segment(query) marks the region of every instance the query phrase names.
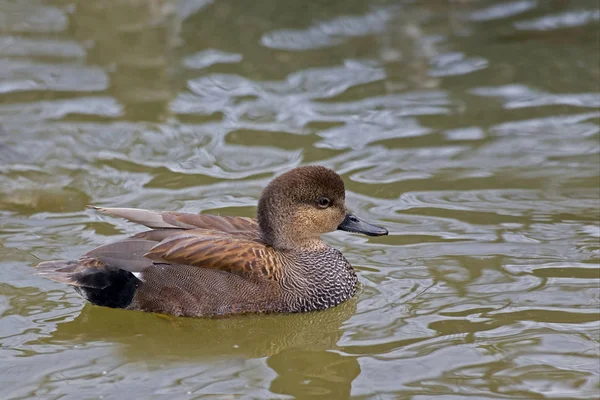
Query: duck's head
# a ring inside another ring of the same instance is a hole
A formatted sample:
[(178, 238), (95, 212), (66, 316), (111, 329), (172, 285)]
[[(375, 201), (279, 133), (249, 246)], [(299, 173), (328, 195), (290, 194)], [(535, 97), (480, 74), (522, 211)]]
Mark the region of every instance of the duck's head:
[(384, 228), (367, 223), (348, 213), (345, 204), (345, 190), (342, 178), (333, 170), (320, 166), (303, 166), (294, 169), (276, 178), (264, 189), (258, 204), (257, 217), (264, 240), (275, 248), (287, 249), (313, 247), (321, 245), (320, 236), (325, 233), (339, 229), (374, 236), (387, 235), (388, 231)]

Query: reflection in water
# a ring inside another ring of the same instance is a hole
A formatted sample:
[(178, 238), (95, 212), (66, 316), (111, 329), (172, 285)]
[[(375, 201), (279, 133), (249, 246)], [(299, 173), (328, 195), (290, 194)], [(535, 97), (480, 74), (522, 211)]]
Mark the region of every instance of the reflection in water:
[(58, 324), (53, 334), (42, 342), (67, 343), (84, 345), (91, 342), (116, 342), (122, 345), (121, 353), (128, 359), (160, 363), (166, 360), (183, 361), (198, 361), (206, 358), (219, 357), (232, 357), (259, 358), (272, 356), (291, 348), (322, 350), (334, 348), (342, 335), (341, 324), (355, 312), (355, 300), (326, 312), (291, 315), (250, 315), (233, 318), (177, 318), (155, 314), (116, 310), (86, 305), (74, 320)]
[(173, 98), (170, 75), (174, 67), (172, 63), (172, 54), (176, 41), (179, 21), (175, 9), (175, 2), (171, 0), (111, 0), (99, 2), (88, 1), (77, 2), (71, 20), (71, 29), (76, 40), (87, 45), (87, 61), (92, 64), (101, 65), (109, 72), (110, 85), (106, 91), (124, 106), (124, 118), (131, 120), (148, 120), (148, 116), (154, 116), (153, 120), (159, 120), (168, 114), (168, 104)]
[[(539, 398), (590, 399), (598, 395), (600, 209), (599, 205), (600, 57), (597, 47), (599, 13), (596, 0), (411, 2), (394, 0), (307, 2), (265, 2), (246, 4), (229, 0), (114, 0), (103, 2), (21, 0), (0, 5), (0, 398), (91, 398), (136, 393), (141, 397), (340, 398)], [(317, 314), (208, 320), (166, 319), (151, 315), (91, 307), (70, 290), (35, 277), (31, 266), (42, 260), (75, 257), (86, 250), (131, 232), (132, 225), (84, 211), (85, 203), (252, 216), (261, 189), (272, 176), (303, 163), (320, 163), (338, 170), (346, 180), (350, 210), (389, 229), (392, 235), (376, 240), (339, 232), (326, 237), (356, 265), (364, 289), (355, 303)]]
[[(251, 359), (262, 359), (267, 357), (267, 364), (279, 376), (271, 382), (270, 390), (274, 393), (297, 395), (320, 395), (328, 398), (335, 397), (344, 398), (349, 395), (352, 381), (360, 371), (357, 359), (334, 352), (342, 335), (342, 324), (356, 312), (356, 299), (347, 302), (336, 308), (322, 312), (291, 315), (252, 315), (229, 318), (201, 319), (176, 318), (160, 315), (110, 309), (86, 305), (72, 321), (56, 323), (56, 330), (41, 340), (35, 339), (24, 344), (34, 351), (42, 352), (49, 347), (68, 354), (73, 353), (73, 348), (94, 348), (103, 343), (118, 344), (114, 356), (119, 360), (125, 360), (134, 366), (142, 362), (146, 369), (162, 368), (165, 364), (179, 365), (230, 361), (243, 367)], [(193, 384), (201, 386), (203, 378), (199, 377)], [(113, 372), (102, 372), (110, 377)], [(14, 310), (19, 314), (24, 315), (20, 310)]]

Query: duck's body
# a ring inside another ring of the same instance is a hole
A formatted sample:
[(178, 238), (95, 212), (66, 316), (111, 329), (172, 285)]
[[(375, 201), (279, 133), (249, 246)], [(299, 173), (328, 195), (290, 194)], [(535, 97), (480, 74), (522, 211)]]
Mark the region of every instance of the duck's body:
[(326, 309), (347, 300), (355, 294), (357, 277), (352, 267), (339, 251), (327, 245), (320, 239), (320, 235), (339, 228), (374, 235), (388, 234), (386, 230), (360, 221), (345, 211), (343, 182), (336, 173), (323, 167), (309, 166), (297, 168), (277, 178), (265, 189), (259, 203), (257, 220), (249, 218), (165, 212), (120, 208), (95, 208), (99, 211), (145, 225), (151, 229), (124, 240), (96, 248), (75, 261), (45, 261), (38, 266), (40, 273), (50, 279), (71, 285), (93, 304), (104, 306), (183, 316), (215, 316), (245, 313), (291, 313)]

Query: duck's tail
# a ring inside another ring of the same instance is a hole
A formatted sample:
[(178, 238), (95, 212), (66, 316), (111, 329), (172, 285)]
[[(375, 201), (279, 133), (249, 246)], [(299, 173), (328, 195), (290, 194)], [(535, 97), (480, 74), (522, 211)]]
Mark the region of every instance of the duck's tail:
[(96, 305), (114, 308), (126, 308), (132, 301), (136, 291), (141, 282), (132, 272), (108, 265), (96, 258), (90, 257), (85, 257), (78, 260), (60, 260), (43, 262), (37, 265), (39, 275), (54, 281), (70, 285), (86, 299)]

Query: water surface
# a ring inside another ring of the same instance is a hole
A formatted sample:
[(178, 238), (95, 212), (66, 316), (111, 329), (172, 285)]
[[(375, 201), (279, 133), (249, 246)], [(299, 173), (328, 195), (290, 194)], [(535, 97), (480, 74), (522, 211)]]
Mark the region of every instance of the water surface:
[[(0, 3), (0, 395), (1, 399), (40, 399), (149, 398), (190, 399), (208, 398), (447, 399), (592, 399), (600, 389), (600, 269), (600, 86), (599, 19), (598, 1), (409, 1), (251, 2), (190, 0), (20, 1)], [(362, 293), (354, 300), (326, 312), (298, 315), (248, 316), (214, 320), (177, 319), (89, 306), (72, 289), (36, 276), (32, 266), (42, 260), (76, 257), (90, 248), (135, 233), (140, 227), (84, 209), (86, 204), (253, 216), (260, 190), (275, 175), (308, 162), (335, 168), (345, 178), (351, 212), (390, 229), (389, 237), (371, 238), (336, 231), (325, 239), (343, 252), (359, 272)]]

